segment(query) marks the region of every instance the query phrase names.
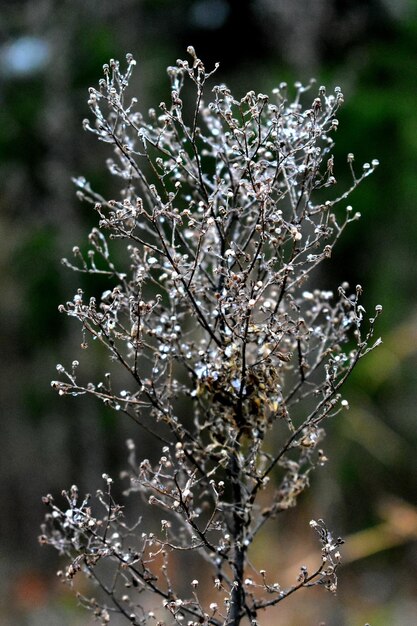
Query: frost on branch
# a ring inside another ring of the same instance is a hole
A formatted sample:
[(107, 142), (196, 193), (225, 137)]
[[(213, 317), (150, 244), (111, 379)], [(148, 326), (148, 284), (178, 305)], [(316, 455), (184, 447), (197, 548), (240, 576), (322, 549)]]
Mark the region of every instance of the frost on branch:
[[(124, 371), (124, 387), (114, 385), (111, 370), (98, 381), (79, 380), (78, 361), (56, 367), (61, 377), (51, 384), (62, 395), (92, 395), (154, 434), (160, 460), (137, 459), (134, 441), (129, 441), (128, 496), (160, 511), (160, 531), (151, 533), (143, 521), (130, 528), (111, 492), (112, 480), (105, 476), (106, 490), (98, 493), (98, 511), (88, 497), (81, 502), (76, 488), (65, 494), (68, 509), (62, 509), (47, 495), (48, 513), (41, 539), (71, 558), (61, 577), (70, 583), (81, 570), (98, 583), (107, 599), (80, 599), (105, 625), (116, 612), (134, 624), (257, 624), (258, 612), (280, 602), (299, 589), (321, 584), (335, 592), (340, 540), (335, 541), (322, 521), (311, 523), (322, 543), (322, 557), (313, 573), (303, 567), (293, 587), (285, 588), (248, 564), (251, 547), (266, 522), (294, 505), (309, 483), (312, 470), (326, 461), (321, 445), (326, 420), (348, 407), (341, 388), (360, 358), (380, 342), (372, 337), (380, 305), (368, 320), (360, 300), (362, 288), (342, 284), (334, 293), (312, 285), (314, 269), (332, 255), (333, 247), (349, 223), (361, 216), (345, 203), (351, 191), (378, 166), (376, 159), (356, 173), (352, 153), (346, 159), (353, 178), (349, 189), (337, 191), (332, 135), (338, 127), (337, 112), (344, 99), (338, 87), (329, 95), (323, 86), (311, 99), (312, 86), (296, 84), (293, 97), (283, 82), (270, 96), (251, 91), (237, 100), (224, 84), (210, 89), (205, 85), (211, 75), (190, 46), (191, 59), (168, 68), (172, 99), (143, 115), (126, 93), (135, 61), (128, 55), (126, 73), (111, 59), (97, 88), (90, 88), (88, 103), (93, 117), (83, 127), (114, 148), (108, 171), (120, 179), (120, 197), (106, 200), (82, 178), (75, 179), (79, 198), (92, 204), (99, 221), (88, 237), (88, 252), (73, 247), (73, 260), (63, 262), (78, 272), (107, 277), (110, 285), (97, 302), (80, 291), (59, 309), (81, 322), (85, 349), (93, 340), (104, 345), (112, 359), (109, 368)], [(190, 578), (188, 595), (180, 595), (170, 577), (170, 555), (189, 551), (212, 571), (206, 581)], [(131, 260), (118, 268), (111, 248), (122, 245)], [(101, 569), (103, 562), (114, 568), (111, 585)], [(183, 100), (183, 84), (195, 94)], [(212, 602), (206, 600), (213, 579)], [(301, 103), (310, 98), (309, 109)]]

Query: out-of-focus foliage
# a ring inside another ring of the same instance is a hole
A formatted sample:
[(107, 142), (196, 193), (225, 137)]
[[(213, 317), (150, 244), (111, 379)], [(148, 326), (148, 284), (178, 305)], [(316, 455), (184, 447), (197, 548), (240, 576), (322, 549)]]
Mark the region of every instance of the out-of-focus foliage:
[[(141, 108), (157, 104), (166, 96), (168, 81), (161, 82), (164, 67), (191, 43), (208, 65), (221, 61), (223, 78), (239, 93), (255, 83), (263, 93), (282, 81), (316, 76), (318, 83), (341, 84), (347, 100), (341, 115), (336, 147), (336, 178), (347, 176), (346, 153), (353, 150), (358, 164), (377, 157), (382, 165), (352, 197), (352, 204), (364, 217), (348, 232), (331, 266), (333, 274), (322, 275), (323, 288), (333, 288), (342, 277), (363, 284), (368, 307), (381, 302), (385, 310), (380, 322), (384, 345), (363, 364), (349, 385), (350, 414), (336, 422), (325, 447), (332, 469), (304, 500), (305, 516), (324, 516), (349, 539), (338, 599), (314, 608), (293, 606), (281, 621), (289, 625), (325, 621), (328, 626), (413, 624), (417, 601), (410, 573), (417, 563), (415, 510), (411, 495), (416, 490), (416, 428), (414, 390), (416, 386), (416, 339), (415, 244), (417, 237), (416, 184), (417, 140), (416, 73), (417, 10), (415, 0), (340, 1), (204, 0), (83, 0), (68, 2), (23, 0), (3, 3), (0, 12), (0, 178), (0, 268), (2, 451), (0, 463), (2, 507), (0, 512), (2, 569), (8, 576), (0, 600), (0, 620), (6, 624), (86, 623), (67, 607), (67, 595), (52, 582), (57, 562), (50, 563), (51, 554), (37, 548), (36, 537), (41, 516), (40, 494), (77, 480), (80, 488), (94, 488), (100, 472), (123, 469), (124, 438), (136, 435), (128, 424), (115, 421), (95, 405), (58, 402), (49, 387), (56, 362), (63, 360), (81, 340), (78, 329), (59, 316), (56, 306), (72, 294), (81, 281), (58, 264), (93, 220), (84, 206), (76, 202), (70, 177), (84, 173), (95, 187), (108, 192), (109, 179), (102, 176), (105, 153), (81, 129), (88, 86), (95, 84), (103, 63), (131, 51), (138, 60), (138, 84), (133, 91), (142, 93)], [(285, 554), (281, 555), (280, 545), (297, 550), (296, 518), (286, 537), (277, 538), (271, 525), (271, 542), (277, 542), (277, 568), (285, 572)]]

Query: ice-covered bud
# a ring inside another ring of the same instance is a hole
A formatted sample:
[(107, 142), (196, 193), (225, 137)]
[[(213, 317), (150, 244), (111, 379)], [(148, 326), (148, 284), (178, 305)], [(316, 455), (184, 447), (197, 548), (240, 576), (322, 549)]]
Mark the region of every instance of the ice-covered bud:
[(113, 482), (113, 480), (108, 474), (104, 473), (102, 475), (103, 480), (105, 480), (107, 484), (107, 485), (111, 485)]

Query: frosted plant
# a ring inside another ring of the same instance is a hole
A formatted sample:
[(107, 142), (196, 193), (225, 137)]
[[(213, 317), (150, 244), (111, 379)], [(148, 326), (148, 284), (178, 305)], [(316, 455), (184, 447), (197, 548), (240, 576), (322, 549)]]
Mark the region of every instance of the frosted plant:
[[(353, 154), (346, 158), (353, 177), (350, 188), (336, 193), (332, 138), (343, 97), (339, 87), (330, 94), (321, 86), (307, 109), (300, 103), (314, 87), (297, 84), (291, 99), (283, 82), (270, 96), (251, 91), (237, 100), (225, 85), (215, 86), (207, 102), (206, 83), (211, 75), (190, 46), (191, 62), (179, 60), (169, 71), (172, 99), (143, 116), (126, 94), (135, 61), (128, 54), (125, 74), (114, 59), (105, 67), (98, 89), (91, 88), (88, 103), (95, 123), (85, 120), (83, 127), (113, 147), (113, 158), (108, 161), (109, 172), (120, 179), (120, 198), (106, 200), (82, 178), (75, 180), (79, 197), (93, 205), (99, 225), (90, 232), (88, 254), (74, 247), (74, 262), (63, 261), (74, 270), (110, 280), (99, 302), (80, 291), (60, 309), (81, 323), (85, 349), (93, 340), (103, 345), (111, 357), (111, 369), (97, 382), (79, 380), (76, 360), (71, 367), (58, 366), (61, 377), (51, 385), (62, 395), (92, 395), (154, 435), (154, 445), (147, 458), (137, 458), (134, 440), (129, 440), (128, 501), (159, 511), (159, 531), (143, 519), (129, 527), (124, 509), (112, 499), (112, 478), (104, 476), (105, 488), (97, 493), (97, 502), (80, 498), (76, 486), (65, 492), (66, 504), (61, 508), (50, 495), (43, 498), (49, 509), (40, 540), (69, 556), (69, 565), (59, 574), (70, 583), (82, 571), (104, 591), (102, 600), (78, 596), (104, 625), (117, 613), (133, 624), (237, 625), (241, 623), (259, 624), (259, 613), (302, 588), (319, 585), (336, 590), (341, 539), (334, 539), (322, 520), (309, 522), (321, 542), (321, 557), (314, 572), (302, 568), (294, 585), (286, 589), (267, 572), (250, 564), (250, 551), (266, 525), (295, 504), (308, 485), (312, 471), (327, 460), (321, 447), (326, 421), (348, 406), (341, 389), (359, 360), (380, 342), (372, 338), (380, 305), (369, 320), (359, 300), (363, 288), (342, 284), (334, 293), (314, 287), (314, 270), (328, 258), (347, 225), (361, 216), (345, 203), (351, 191), (376, 168), (377, 161), (364, 165), (360, 175), (355, 174)], [(202, 578), (177, 583), (169, 562), (180, 553), (201, 561)], [(119, 244), (129, 255), (122, 268), (117, 266), (112, 249)], [(115, 367), (124, 372), (122, 388), (111, 380)], [(184, 84), (188, 95), (183, 105)]]

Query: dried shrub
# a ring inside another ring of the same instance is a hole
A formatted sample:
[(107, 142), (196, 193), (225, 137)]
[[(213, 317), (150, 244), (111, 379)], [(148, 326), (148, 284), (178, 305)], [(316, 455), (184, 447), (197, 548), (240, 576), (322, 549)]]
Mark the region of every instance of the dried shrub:
[[(84, 127), (115, 150), (107, 168), (120, 180), (120, 199), (105, 199), (82, 178), (75, 180), (80, 198), (92, 203), (100, 221), (90, 234), (88, 254), (73, 248), (75, 262), (63, 261), (75, 270), (112, 281), (99, 302), (80, 291), (60, 309), (81, 322), (84, 348), (93, 340), (103, 345), (126, 378), (124, 389), (113, 384), (111, 371), (98, 382), (82, 382), (77, 375), (77, 360), (70, 367), (56, 366), (62, 378), (51, 383), (60, 395), (92, 395), (154, 435), (158, 460), (137, 459), (134, 440), (129, 440), (128, 496), (160, 511), (160, 532), (152, 532), (141, 519), (129, 528), (123, 508), (112, 499), (112, 478), (104, 475), (105, 489), (97, 493), (97, 505), (80, 497), (75, 486), (65, 493), (67, 504), (60, 508), (49, 495), (44, 500), (49, 509), (40, 540), (69, 556), (69, 566), (59, 574), (71, 583), (80, 570), (93, 579), (107, 596), (103, 601), (80, 596), (80, 600), (105, 625), (116, 612), (134, 624), (258, 624), (259, 611), (278, 604), (300, 589), (317, 585), (336, 590), (341, 539), (334, 539), (322, 520), (309, 522), (321, 542), (322, 557), (314, 571), (301, 570), (295, 585), (285, 588), (248, 564), (252, 545), (268, 521), (297, 504), (298, 497), (308, 487), (312, 470), (326, 462), (321, 445), (326, 421), (348, 406), (341, 389), (360, 359), (380, 342), (373, 339), (374, 323), (382, 307), (368, 320), (360, 303), (361, 287), (340, 286), (335, 293), (308, 286), (318, 265), (327, 259), (345, 228), (360, 216), (344, 203), (351, 192), (378, 165), (375, 160), (356, 175), (351, 153), (347, 159), (352, 175), (351, 188), (336, 194), (332, 134), (338, 128), (337, 112), (344, 99), (338, 87), (329, 95), (322, 86), (306, 110), (301, 103), (311, 86), (296, 85), (291, 99), (283, 83), (270, 96), (251, 91), (237, 100), (225, 85), (215, 86), (211, 102), (205, 102), (206, 83), (211, 75), (190, 46), (191, 62), (179, 61), (167, 70), (171, 81), (171, 102), (143, 116), (125, 95), (135, 62), (129, 54), (125, 74), (115, 60), (106, 65), (98, 89), (91, 88), (88, 103), (96, 123), (85, 120)], [(176, 552), (193, 554), (211, 573), (203, 580), (191, 579), (185, 595), (170, 577), (169, 561)], [(109, 240), (121, 240), (130, 260), (118, 269)], [(183, 84), (194, 89), (183, 107)]]

